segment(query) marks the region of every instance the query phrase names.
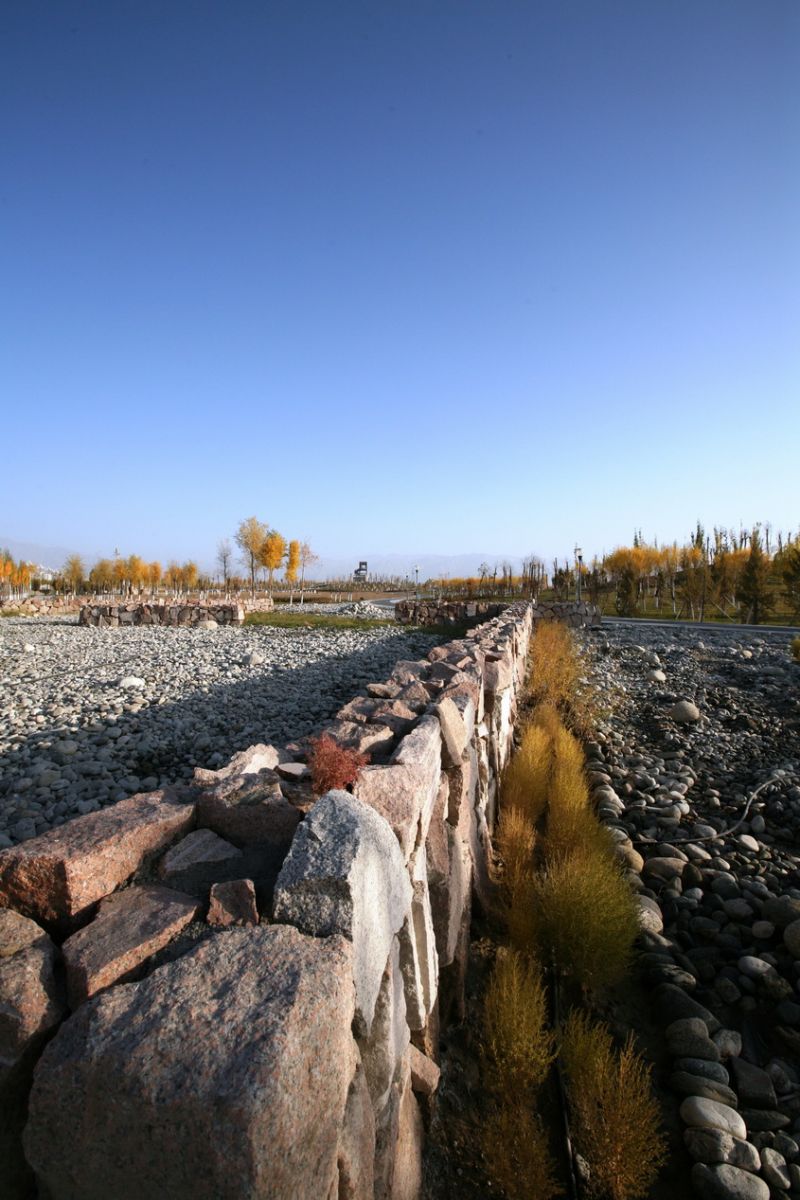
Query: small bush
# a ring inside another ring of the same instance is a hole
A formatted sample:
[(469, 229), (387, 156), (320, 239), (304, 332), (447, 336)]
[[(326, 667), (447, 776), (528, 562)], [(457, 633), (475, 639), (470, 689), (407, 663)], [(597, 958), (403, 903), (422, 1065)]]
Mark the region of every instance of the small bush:
[(544, 702), (562, 709), (574, 694), (579, 676), (579, 663), (572, 634), (563, 623), (552, 620), (539, 620), (531, 643), (530, 662), (530, 690), (536, 704)]
[(660, 1110), (651, 1089), (649, 1068), (635, 1051), (630, 1036), (621, 1051), (615, 1051), (607, 1025), (593, 1021), (584, 1013), (573, 1011), (564, 1025), (561, 1052), (567, 1076), (568, 1099), (573, 1118), (576, 1147), (590, 1167), (589, 1194), (619, 1200), (634, 1200), (647, 1194), (666, 1156), (666, 1142), (660, 1130)]
[(510, 1097), (492, 1110), (483, 1127), (482, 1143), (490, 1178), (499, 1188), (508, 1200), (547, 1200), (563, 1195), (563, 1190), (557, 1182), (555, 1168), (540, 1121), (522, 1099)]
[(552, 738), (546, 730), (535, 724), (525, 729), (520, 746), (509, 762), (503, 774), (501, 786), (501, 802), (505, 811), (516, 809), (522, 812), (534, 826), (541, 816), (546, 806), (552, 762)]
[(554, 958), (557, 970), (586, 989), (595, 989), (613, 985), (624, 977), (630, 967), (633, 945), (638, 933), (638, 924), (634, 897), (620, 867), (605, 850), (589, 843), (549, 862), (547, 869), (533, 880), (531, 900), (537, 945), (543, 959)]
[(533, 858), (536, 841), (536, 833), (532, 823), (520, 808), (511, 807), (502, 811), (497, 836), (497, 846), (505, 866), (504, 883), (508, 894), (513, 895), (521, 878), (532, 873), (534, 865)]
[(791, 643), (791, 651), (794, 661), (800, 663), (800, 635), (794, 638)]
[(505, 914), (507, 931), (510, 943), (513, 948), (524, 954), (534, 953), (538, 945), (538, 927), (534, 907), (537, 900), (536, 875), (532, 872), (520, 874), (507, 889), (507, 906)]
[(332, 789), (344, 789), (355, 782), (362, 767), (368, 763), (369, 756), (341, 746), (330, 735), (323, 735), (312, 740), (312, 750), (308, 764), (311, 772), (313, 792), (319, 796)]
[(502, 951), (498, 954), (486, 994), (484, 1005), (485, 1036), (484, 1049), (490, 1086), (501, 1096), (532, 1100), (534, 1093), (546, 1076), (554, 1056), (554, 1037), (548, 1030), (547, 998), (538, 966), (528, 957), (512, 951)]

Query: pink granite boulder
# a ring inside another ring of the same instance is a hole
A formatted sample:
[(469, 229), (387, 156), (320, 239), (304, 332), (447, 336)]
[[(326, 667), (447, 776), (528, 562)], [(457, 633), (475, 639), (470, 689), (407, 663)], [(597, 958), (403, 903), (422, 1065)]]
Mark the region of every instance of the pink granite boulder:
[[(340, 1140), (358, 1056), (351, 1032), (354, 1004), (350, 945), (341, 937), (310, 938), (287, 926), (223, 931), (139, 983), (118, 986), (88, 1001), (66, 1022), (46, 1050), (36, 1070), (24, 1142), (28, 1159), (51, 1200), (243, 1200), (319, 1200), (338, 1194)], [(372, 1153), (368, 1138), (360, 1142), (364, 1157)]]
[(34, 1064), (45, 1042), (66, 1014), (66, 1006), (55, 968), (58, 952), (47, 934), (31, 920), (11, 910), (0, 910), (0, 1195), (9, 1200), (22, 1200), (32, 1194), (33, 1180), (23, 1154), (20, 1139), (25, 1120), (27, 1099)]
[(216, 883), (211, 887), (209, 908), (207, 918), (208, 924), (217, 927), (241, 926), (258, 924), (259, 918), (254, 883), (248, 879), (240, 879), (226, 882)]
[(0, 853), (0, 907), (12, 907), (37, 920), (55, 922), (84, 918), (92, 905), (112, 892), (133, 875), (150, 855), (168, 845), (194, 826), (195, 804), (180, 803), (169, 789), (155, 792), (138, 794), (100, 811), (79, 817), (48, 833)]
[(133, 886), (110, 897), (102, 903), (96, 919), (63, 942), (62, 951), (66, 967), (68, 1001), (73, 1010), (94, 994), (113, 984), (132, 978), (150, 956), (162, 948), (200, 913), (198, 900), (168, 888), (155, 886)]

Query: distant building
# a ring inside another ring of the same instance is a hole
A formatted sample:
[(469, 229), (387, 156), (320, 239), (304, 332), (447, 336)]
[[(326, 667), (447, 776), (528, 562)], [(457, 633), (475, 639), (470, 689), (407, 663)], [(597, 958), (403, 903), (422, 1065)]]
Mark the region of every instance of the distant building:
[(367, 561), (360, 561), (357, 569), (354, 571), (353, 576), (354, 580), (362, 582), (366, 582), (368, 574), (368, 565)]

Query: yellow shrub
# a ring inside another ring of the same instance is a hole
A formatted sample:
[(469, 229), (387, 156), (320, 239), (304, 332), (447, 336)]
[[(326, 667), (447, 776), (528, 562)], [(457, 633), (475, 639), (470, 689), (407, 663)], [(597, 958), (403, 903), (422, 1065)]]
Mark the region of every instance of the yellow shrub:
[(513, 807), (502, 810), (496, 839), (497, 847), (505, 865), (504, 883), (508, 893), (513, 894), (518, 881), (533, 870), (533, 857), (536, 840), (536, 832), (530, 820), (520, 808)]
[(536, 877), (533, 872), (520, 874), (507, 890), (506, 924), (510, 943), (513, 948), (523, 953), (532, 954), (537, 948), (537, 922), (535, 913), (536, 895)]
[(484, 1000), (485, 1052), (488, 1075), (492, 1088), (500, 1095), (532, 1100), (533, 1094), (546, 1076), (554, 1056), (554, 1036), (548, 1029), (547, 999), (539, 968), (530, 957), (511, 951), (499, 951)]
[(532, 724), (524, 732), (520, 746), (511, 759), (503, 774), (501, 786), (501, 803), (504, 810), (515, 808), (524, 813), (533, 825), (538, 821), (546, 805), (552, 761), (552, 740), (548, 732)]
[(554, 1165), (540, 1121), (519, 1098), (509, 1097), (491, 1112), (483, 1127), (482, 1143), (490, 1177), (508, 1200), (548, 1200), (563, 1195), (563, 1189), (558, 1185)]
[(531, 643), (530, 662), (530, 691), (536, 703), (546, 702), (558, 707), (564, 707), (574, 693), (579, 675), (579, 664), (572, 635), (567, 627), (560, 622), (548, 620), (539, 620)]
[(651, 1089), (649, 1068), (635, 1051), (630, 1037), (621, 1051), (615, 1051), (607, 1025), (590, 1020), (586, 1014), (573, 1010), (563, 1028), (561, 1052), (567, 1076), (568, 1099), (573, 1118), (576, 1148), (590, 1167), (590, 1194), (618, 1200), (634, 1200), (647, 1194), (665, 1158), (666, 1142), (660, 1130), (660, 1110)]
[(558, 970), (585, 988), (599, 988), (612, 985), (622, 979), (629, 969), (634, 941), (639, 930), (633, 894), (618, 864), (612, 860), (603, 848), (588, 844), (549, 861), (546, 871), (537, 876), (533, 884), (531, 902), (539, 952), (544, 960), (553, 956)]

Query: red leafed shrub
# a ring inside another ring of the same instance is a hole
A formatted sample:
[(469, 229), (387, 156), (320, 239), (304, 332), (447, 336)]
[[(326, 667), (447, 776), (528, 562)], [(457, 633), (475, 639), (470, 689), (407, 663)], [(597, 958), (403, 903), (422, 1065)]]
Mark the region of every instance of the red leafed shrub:
[(332, 789), (343, 789), (355, 782), (361, 768), (369, 762), (369, 756), (341, 746), (328, 734), (311, 739), (312, 750), (308, 763), (312, 777), (313, 792), (317, 795), (322, 795)]

